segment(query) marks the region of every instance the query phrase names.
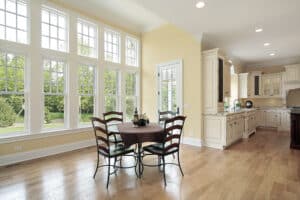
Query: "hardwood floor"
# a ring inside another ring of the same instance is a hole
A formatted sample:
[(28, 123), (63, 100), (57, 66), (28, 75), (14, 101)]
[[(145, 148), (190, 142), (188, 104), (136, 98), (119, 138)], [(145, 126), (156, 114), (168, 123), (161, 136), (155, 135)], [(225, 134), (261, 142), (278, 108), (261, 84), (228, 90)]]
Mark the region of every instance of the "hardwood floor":
[[(96, 162), (96, 155), (94, 147), (22, 163), (17, 165), (0, 168), (0, 199), (6, 200), (13, 199), (185, 199), (189, 200), (198, 199), (226, 199), (230, 200), (239, 199), (244, 200), (251, 199), (278, 199), (283, 200), (300, 199), (300, 150), (289, 150), (289, 135), (268, 130), (261, 130), (251, 138), (236, 144), (224, 151), (207, 148), (200, 148), (184, 145), (181, 152), (182, 165), (186, 176), (182, 177), (178, 167), (169, 165), (166, 169), (168, 187), (164, 187), (162, 174), (155, 168), (146, 167), (142, 179), (138, 180), (133, 169), (121, 170), (117, 176), (112, 176), (108, 191), (105, 186), (106, 180), (106, 169), (100, 169), (95, 180), (92, 178)], [(147, 162), (154, 162), (154, 158), (146, 158)], [(131, 160), (126, 160), (124, 164), (129, 164)]]

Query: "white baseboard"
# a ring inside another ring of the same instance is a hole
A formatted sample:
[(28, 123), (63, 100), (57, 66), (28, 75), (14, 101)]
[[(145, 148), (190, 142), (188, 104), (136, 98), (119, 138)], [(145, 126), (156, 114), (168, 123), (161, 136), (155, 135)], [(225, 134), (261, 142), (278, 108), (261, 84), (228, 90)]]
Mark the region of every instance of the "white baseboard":
[(95, 145), (95, 140), (85, 140), (79, 142), (62, 145), (56, 146), (30, 151), (18, 153), (2, 156), (0, 156), (0, 166), (4, 166), (21, 162), (25, 161), (39, 158), (48, 156), (62, 153), (87, 147)]
[(202, 141), (199, 139), (188, 137), (184, 137), (182, 141), (183, 145), (184, 144), (195, 146), (200, 147), (202, 146)]

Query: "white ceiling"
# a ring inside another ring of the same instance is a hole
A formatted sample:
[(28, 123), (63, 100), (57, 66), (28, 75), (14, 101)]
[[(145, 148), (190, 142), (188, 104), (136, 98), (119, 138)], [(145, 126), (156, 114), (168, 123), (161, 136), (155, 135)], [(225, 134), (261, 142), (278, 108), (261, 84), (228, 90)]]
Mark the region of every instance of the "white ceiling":
[[(240, 63), (246, 66), (271, 66), (289, 64), (300, 62), (300, 0), (202, 0), (206, 3), (206, 7), (202, 9), (198, 9), (194, 6), (199, 0), (83, 0), (52, 0), (66, 4), (94, 15), (135, 32), (145, 32), (161, 25), (167, 22), (171, 23), (191, 33), (197, 38), (202, 38), (204, 50), (217, 47), (225, 51), (229, 58), (236, 63)], [(265, 31), (256, 34), (254, 30), (256, 26), (261, 26)], [(273, 57), (269, 56), (269, 51), (275, 51), (277, 55)], [(266, 47), (262, 46), (266, 42), (270, 42), (272, 46)]]
[(51, 0), (55, 2), (59, 2), (82, 11), (91, 15), (95, 16), (124, 28), (125, 28), (134, 32), (139, 33), (147, 31), (160, 26), (167, 22), (157, 15), (146, 9), (140, 5), (131, 0)]
[[(194, 8), (198, 0), (132, 0), (157, 14), (161, 17), (193, 34), (198, 38), (203, 32), (203, 43), (205, 49), (218, 47), (225, 51), (229, 58), (246, 66), (269, 66), (289, 64), (297, 62), (300, 62), (300, 0), (204, 0), (206, 7), (202, 9)], [(264, 30), (261, 34), (254, 31), (256, 26), (261, 26)], [(273, 57), (269, 56), (269, 51), (275, 51), (277, 55)], [(266, 47), (262, 46), (266, 42), (270, 42), (272, 46)]]

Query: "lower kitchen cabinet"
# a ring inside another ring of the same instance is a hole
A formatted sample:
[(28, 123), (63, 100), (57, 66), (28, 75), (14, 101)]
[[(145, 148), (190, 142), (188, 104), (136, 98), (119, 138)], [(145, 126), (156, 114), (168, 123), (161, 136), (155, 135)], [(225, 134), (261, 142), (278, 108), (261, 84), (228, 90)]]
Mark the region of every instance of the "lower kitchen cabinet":
[(221, 115), (223, 114), (215, 115), (205, 115), (203, 121), (203, 142), (204, 146), (206, 146), (214, 148), (223, 149), (235, 142), (243, 137), (244, 132), (245, 128), (245, 123), (244, 112), (239, 112), (241, 113), (236, 113), (228, 115)]
[(245, 123), (245, 130), (243, 136), (243, 138), (248, 138), (252, 133), (256, 132), (256, 125), (257, 127), (256, 118), (256, 111), (248, 111), (250, 112), (245, 112), (245, 121), (244, 119)]
[(267, 127), (276, 128), (281, 131), (289, 131), (290, 129), (290, 110), (286, 109), (278, 109), (274, 108), (276, 109), (265, 109), (257, 110), (256, 115), (256, 123), (258, 127)]

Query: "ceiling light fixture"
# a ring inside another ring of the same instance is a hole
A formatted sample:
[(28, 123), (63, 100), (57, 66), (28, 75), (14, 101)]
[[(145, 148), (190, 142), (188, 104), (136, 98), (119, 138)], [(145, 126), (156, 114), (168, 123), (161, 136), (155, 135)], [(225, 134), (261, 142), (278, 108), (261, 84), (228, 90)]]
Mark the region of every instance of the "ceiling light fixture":
[(197, 8), (204, 8), (205, 6), (205, 2), (201, 1), (199, 1), (196, 5)]
[(256, 27), (255, 32), (259, 33), (257, 32), (262, 32), (264, 30), (261, 28), (257, 28)]
[(272, 45), (269, 43), (264, 43), (265, 48), (266, 47)]
[(232, 64), (232, 60), (228, 60), (229, 63)]
[(273, 52), (268, 55), (272, 56), (275, 56), (275, 53)]

